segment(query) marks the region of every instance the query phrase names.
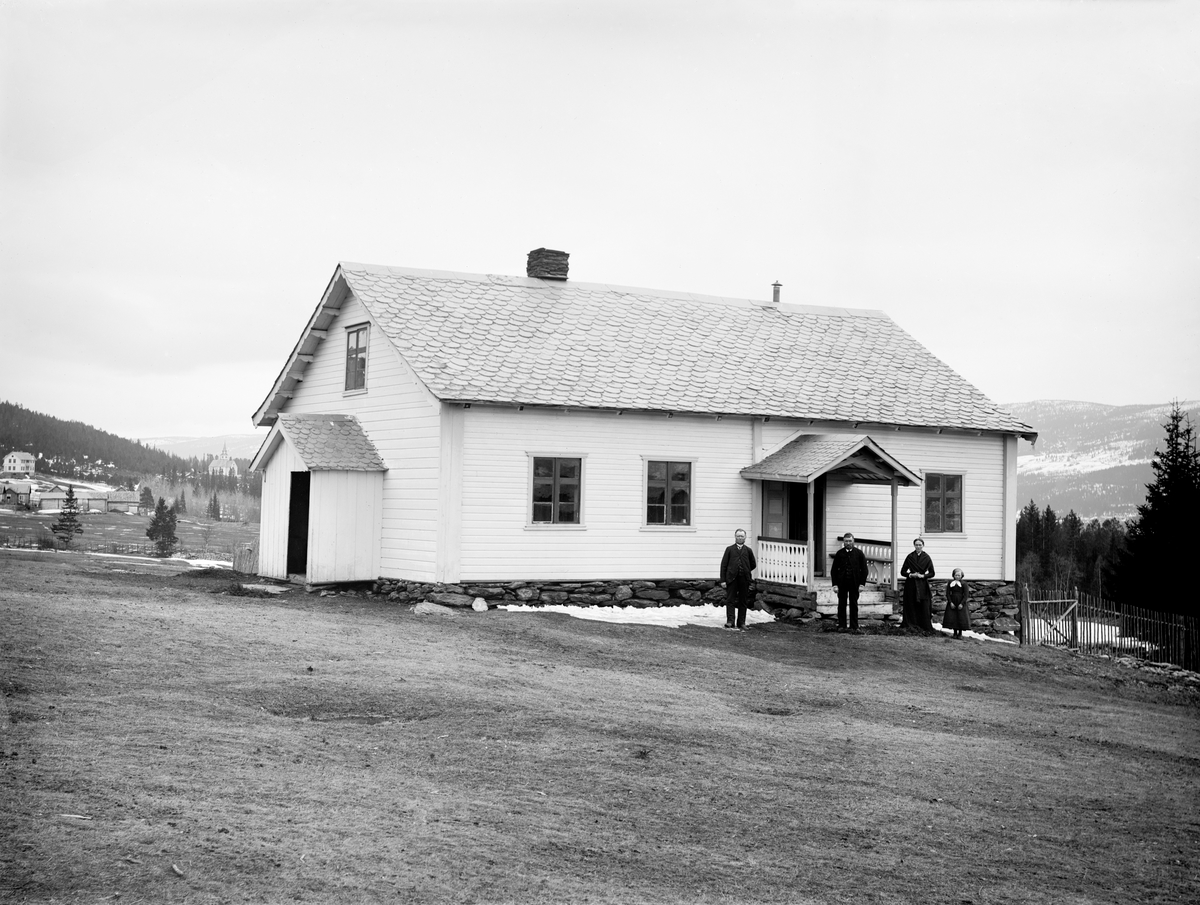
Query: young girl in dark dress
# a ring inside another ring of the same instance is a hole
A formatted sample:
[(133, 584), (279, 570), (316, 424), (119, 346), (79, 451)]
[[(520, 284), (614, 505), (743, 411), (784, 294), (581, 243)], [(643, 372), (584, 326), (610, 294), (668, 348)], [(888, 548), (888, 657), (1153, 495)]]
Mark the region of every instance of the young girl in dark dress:
[(952, 579), (948, 584), (946, 590), (946, 607), (942, 623), (944, 629), (952, 629), (954, 638), (959, 639), (963, 638), (962, 631), (970, 629), (970, 617), (968, 601), (968, 587), (963, 580), (964, 574), (961, 569), (955, 568), (952, 573)]

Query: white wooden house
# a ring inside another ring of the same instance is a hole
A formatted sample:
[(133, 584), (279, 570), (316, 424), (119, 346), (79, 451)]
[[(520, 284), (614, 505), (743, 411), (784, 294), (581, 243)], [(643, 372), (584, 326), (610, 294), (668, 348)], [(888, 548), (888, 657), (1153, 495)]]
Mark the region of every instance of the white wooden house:
[(35, 473), (36, 467), (36, 457), (30, 453), (18, 450), (14, 450), (4, 456), (2, 472), (6, 473), (24, 475), (31, 475)]
[(880, 311), (793, 305), (755, 301), (567, 281), (565, 254), (538, 249), (525, 277), (440, 272), (345, 263), (340, 264), (253, 421), (272, 429), (250, 467), (264, 471), (259, 569), (264, 576), (302, 575), (313, 582), (393, 578), (432, 582), (716, 577), (722, 550), (740, 526), (755, 539), (764, 578), (806, 585), (822, 574), (843, 530), (870, 541), (884, 581), (917, 534), (944, 570), (956, 565), (978, 580), (1015, 577), (1016, 440), (1037, 434), (981, 394)]

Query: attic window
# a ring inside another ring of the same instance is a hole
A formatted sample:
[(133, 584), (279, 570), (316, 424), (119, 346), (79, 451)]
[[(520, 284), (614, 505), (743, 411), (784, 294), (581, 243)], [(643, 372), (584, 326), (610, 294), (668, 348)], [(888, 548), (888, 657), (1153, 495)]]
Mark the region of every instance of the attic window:
[(346, 392), (359, 391), (365, 391), (366, 386), (367, 353), (369, 325), (363, 324), (350, 327), (346, 330), (347, 337), (345, 383)]

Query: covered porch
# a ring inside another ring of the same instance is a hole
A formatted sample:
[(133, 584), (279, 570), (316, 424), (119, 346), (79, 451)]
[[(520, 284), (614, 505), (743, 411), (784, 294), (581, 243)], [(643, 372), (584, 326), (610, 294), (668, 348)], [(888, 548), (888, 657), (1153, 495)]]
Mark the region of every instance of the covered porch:
[(921, 477), (890, 454), (870, 436), (817, 434), (797, 437), (761, 461), (741, 470), (742, 477), (760, 484), (762, 523), (757, 530), (758, 577), (765, 581), (813, 588), (827, 572), (826, 563), (833, 551), (826, 551), (826, 518), (825, 489), (829, 476), (853, 483), (889, 486), (891, 504), (890, 537), (881, 539), (856, 536), (856, 543), (867, 555), (871, 583), (898, 586), (898, 565), (893, 551), (898, 550), (898, 487), (920, 485)]

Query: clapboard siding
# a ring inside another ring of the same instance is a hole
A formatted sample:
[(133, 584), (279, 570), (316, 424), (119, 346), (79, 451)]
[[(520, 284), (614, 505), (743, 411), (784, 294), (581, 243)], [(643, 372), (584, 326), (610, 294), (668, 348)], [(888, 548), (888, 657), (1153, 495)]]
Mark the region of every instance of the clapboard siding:
[(369, 337), (366, 393), (345, 393), (345, 327), (369, 321), (365, 309), (352, 295), (348, 295), (335, 321), (328, 327), (328, 338), (319, 345), (298, 389), (283, 411), (294, 414), (342, 413), (356, 416), (387, 465), (380, 518), (381, 546), (379, 573), (383, 577), (433, 581), (435, 569), (440, 436), (439, 403), (417, 379), (379, 329), (372, 325)]
[(281, 441), (263, 470), (260, 535), (258, 558), (258, 573), (263, 576), (280, 579), (287, 578), (287, 553), (291, 476), (293, 471), (308, 471), (289, 443)]
[[(1004, 476), (1004, 438), (995, 436), (979, 437), (909, 433), (898, 433), (878, 438), (881, 445), (904, 465), (919, 473), (964, 473), (964, 533), (925, 534), (922, 487), (898, 489), (898, 523), (901, 555), (906, 555), (915, 536), (922, 536), (940, 574), (958, 566), (970, 577), (981, 579), (1005, 578), (1003, 555), (1006, 520)], [(836, 537), (848, 530), (860, 536), (887, 540), (891, 532), (890, 487), (877, 485), (852, 484), (833, 478), (828, 481), (826, 501), (826, 549), (836, 549)]]
[[(461, 580), (716, 577), (722, 552), (738, 526), (748, 529), (754, 485), (740, 476), (738, 470), (751, 463), (752, 445), (750, 420), (703, 417), (507, 409), (477, 406), (464, 413), (461, 487)], [(583, 527), (529, 526), (529, 455), (577, 456), (584, 459)], [(691, 529), (644, 527), (643, 458), (694, 461)]]
[(359, 581), (373, 580), (380, 576), (380, 531), (383, 472), (318, 471), (312, 473), (310, 489), (310, 515), (308, 541), (308, 581), (316, 583)]

